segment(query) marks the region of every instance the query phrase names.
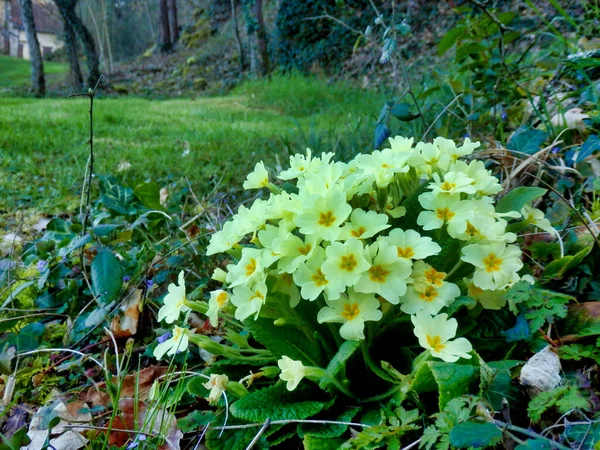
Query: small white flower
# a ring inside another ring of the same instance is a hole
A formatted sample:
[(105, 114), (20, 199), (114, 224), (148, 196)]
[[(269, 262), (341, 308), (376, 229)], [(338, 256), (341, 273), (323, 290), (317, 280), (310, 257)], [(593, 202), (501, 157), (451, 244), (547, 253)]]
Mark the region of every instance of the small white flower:
[(286, 356), (284, 356), (278, 361), (278, 365), (281, 370), (280, 377), (283, 381), (287, 381), (287, 386), (286, 386), (289, 391), (293, 391), (297, 387), (301, 380), (305, 377), (306, 373), (306, 369), (301, 361), (296, 361)]
[(430, 351), (433, 356), (450, 363), (455, 362), (460, 358), (471, 359), (472, 345), (466, 338), (459, 338), (452, 340), (456, 335), (458, 325), (456, 319), (448, 319), (448, 314), (441, 314), (433, 317), (425, 313), (419, 313), (410, 317), (414, 327), (414, 334), (418, 338), (420, 346)]

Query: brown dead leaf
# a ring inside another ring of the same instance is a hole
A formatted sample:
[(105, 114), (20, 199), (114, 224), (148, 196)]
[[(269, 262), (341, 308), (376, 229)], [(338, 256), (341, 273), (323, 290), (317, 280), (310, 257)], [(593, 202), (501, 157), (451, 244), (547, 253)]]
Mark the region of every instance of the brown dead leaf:
[(127, 338), (136, 335), (140, 312), (140, 304), (142, 296), (142, 289), (134, 289), (131, 290), (127, 299), (121, 306), (120, 309), (119, 314), (113, 317), (111, 324), (111, 330), (116, 338)]
[[(164, 366), (150, 366), (135, 373), (124, 377), (121, 388), (121, 398), (133, 398), (136, 394), (136, 385), (139, 400), (146, 400), (150, 389), (154, 381), (158, 378), (166, 374), (168, 367)], [(109, 406), (110, 399), (104, 391), (106, 388), (106, 382), (100, 382), (95, 387), (87, 391), (83, 398), (94, 406), (98, 405)], [(112, 383), (117, 383), (116, 377), (113, 377)]]

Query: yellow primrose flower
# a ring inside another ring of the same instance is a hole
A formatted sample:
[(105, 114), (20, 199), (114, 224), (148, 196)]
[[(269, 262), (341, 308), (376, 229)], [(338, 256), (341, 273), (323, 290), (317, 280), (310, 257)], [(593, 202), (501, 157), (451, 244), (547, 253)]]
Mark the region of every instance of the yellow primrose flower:
[(336, 300), (345, 289), (345, 285), (337, 278), (328, 278), (322, 271), (322, 266), (325, 259), (325, 250), (319, 246), (314, 251), (312, 256), (305, 262), (299, 264), (297, 271), (293, 273), (293, 279), (296, 284), (301, 287), (301, 297), (307, 300), (314, 301), (323, 291), (329, 300)]
[(218, 326), (218, 312), (223, 309), (224, 305), (228, 302), (230, 297), (229, 293), (223, 290), (219, 289), (210, 292), (210, 297), (208, 305), (208, 309), (206, 314), (209, 319), (211, 325), (214, 327)]
[(418, 338), (420, 346), (430, 351), (433, 356), (450, 363), (455, 362), (460, 358), (470, 359), (472, 355), (468, 354), (473, 350), (470, 342), (464, 338), (459, 338), (453, 339), (456, 335), (458, 323), (455, 318), (449, 319), (447, 314), (442, 314), (432, 317), (431, 315), (423, 313), (419, 313), (410, 317), (414, 327), (414, 334)]
[(431, 174), (436, 169), (446, 170), (451, 162), (451, 157), (447, 154), (441, 152), (438, 146), (432, 143), (418, 142), (415, 149), (419, 154), (423, 162), (424, 166), (417, 166), (413, 164), (418, 160), (412, 158), (409, 160), (409, 164), (417, 169), (418, 172), (422, 174)]
[(448, 195), (435, 195), (430, 192), (419, 195), (418, 199), (421, 205), (425, 210), (420, 213), (417, 219), (417, 224), (423, 227), (424, 230), (429, 230), (441, 228), (445, 224), (447, 224), (448, 232), (451, 236), (460, 234), (465, 231), (467, 220), (471, 219), (473, 214), (473, 206), (471, 201), (460, 201), (460, 194)]
[(381, 231), (390, 227), (388, 223), (388, 216), (385, 214), (379, 214), (375, 211), (365, 211), (361, 209), (355, 209), (350, 216), (350, 221), (346, 223), (343, 229), (342, 237), (345, 238), (353, 237), (359, 239), (366, 239), (374, 236)]
[(226, 389), (229, 380), (227, 375), (215, 374), (211, 374), (209, 380), (205, 383), (203, 385), (205, 388), (211, 390), (207, 399), (210, 404), (216, 404)]
[(298, 154), (290, 156), (290, 168), (281, 172), (278, 176), (279, 179), (285, 180), (289, 180), (303, 176), (308, 170), (312, 162), (314, 166), (312, 159), (312, 152), (308, 147), (306, 150), (306, 155)]
[(227, 266), (227, 271), (226, 280), (230, 287), (238, 286), (247, 283), (253, 282), (264, 279), (265, 277), (263, 270), (265, 268), (263, 255), (265, 250), (261, 249), (258, 249), (246, 247), (243, 249), (241, 258), (237, 264), (231, 264)]
[(411, 274), (411, 268), (412, 264), (409, 260), (399, 257), (396, 247), (391, 246), (384, 240), (379, 240), (377, 244), (378, 248), (378, 252), (373, 261), (370, 268), (360, 276), (359, 280), (354, 286), (355, 292), (368, 293), (374, 293), (379, 295), (392, 304), (398, 304), (400, 300), (400, 296), (404, 295), (407, 287), (406, 283), (407, 279)]
[(268, 173), (262, 161), (259, 161), (255, 166), (254, 170), (247, 176), (246, 180), (243, 184), (243, 188), (246, 190), (253, 189), (258, 189), (263, 188), (267, 186), (269, 182)]
[(441, 179), (438, 173), (434, 173), (433, 176), (434, 181), (427, 186), (431, 190), (434, 195), (448, 195), (464, 193), (467, 194), (474, 194), (476, 191), (475, 187), (472, 185), (473, 179), (468, 177), (465, 173), (458, 171), (451, 171), (444, 174), (444, 180)]
[(397, 153), (405, 153), (409, 155), (413, 154), (414, 150), (412, 146), (414, 142), (414, 137), (408, 138), (400, 136), (395, 137), (390, 137), (389, 139), (390, 145), (392, 152)]
[(167, 356), (172, 356), (177, 353), (186, 351), (190, 342), (187, 334), (192, 332), (186, 329), (174, 325), (172, 332), (172, 336), (168, 339), (161, 342), (154, 348), (153, 354), (156, 359), (162, 359), (166, 352)]
[(318, 323), (342, 323), (340, 330), (340, 335), (347, 340), (360, 340), (364, 339), (364, 321), (379, 321), (382, 317), (382, 312), (378, 309), (380, 304), (373, 294), (367, 294), (357, 293), (352, 289), (348, 289), (348, 296), (344, 295), (332, 302), (328, 302), (328, 306), (321, 309), (318, 314), (317, 319)]
[(557, 236), (558, 234), (555, 228), (553, 227), (548, 219), (546, 219), (544, 214), (541, 210), (534, 208), (527, 204), (521, 209), (521, 214), (526, 222), (534, 225), (552, 235)]
[(489, 244), (472, 244), (467, 246), (462, 249), (462, 260), (476, 267), (473, 277), (473, 283), (478, 287), (485, 290), (494, 290), (501, 289), (512, 281), (517, 273), (523, 266), (521, 259), (521, 251), (517, 246), (511, 245), (507, 246), (504, 242), (494, 242)]
[(298, 180), (297, 187), (302, 194), (315, 194), (322, 196), (327, 192), (334, 189), (341, 190), (341, 178), (344, 172), (344, 163), (332, 163), (322, 164), (318, 170), (310, 173), (306, 173), (304, 177)]
[(296, 361), (284, 355), (281, 359), (279, 359), (277, 364), (281, 370), (281, 372), (279, 376), (282, 380), (287, 382), (286, 386), (289, 391), (293, 391), (297, 387), (301, 380), (305, 377), (306, 373), (306, 369), (301, 361)]
[(384, 238), (387, 242), (389, 244), (396, 247), (398, 257), (415, 260), (425, 259), (430, 256), (438, 255), (442, 248), (429, 237), (423, 237), (417, 232), (413, 230), (407, 230), (405, 231), (399, 228), (396, 228), (391, 230), (388, 236)]
[(453, 161), (456, 161), (458, 158), (472, 154), (474, 150), (480, 146), (480, 142), (471, 142), (469, 137), (465, 138), (463, 145), (459, 147), (457, 147), (454, 141), (441, 137), (436, 137), (434, 140), (434, 144), (439, 148), (441, 152), (446, 154), (450, 156)]
[(164, 305), (159, 309), (158, 316), (159, 321), (165, 320), (168, 323), (172, 323), (178, 319), (181, 312), (186, 312), (190, 310), (184, 303), (186, 298), (186, 292), (184, 276), (184, 271), (182, 270), (179, 274), (178, 278), (179, 286), (172, 283), (168, 285), (168, 293), (163, 300)]
[(326, 259), (322, 266), (322, 271), (329, 280), (338, 279), (344, 286), (352, 286), (357, 282), (361, 274), (370, 268), (370, 263), (363, 257), (364, 248), (362, 242), (355, 238), (351, 238), (343, 243), (338, 242), (334, 242), (326, 248)]
[(369, 154), (362, 154), (357, 156), (358, 163), (367, 177), (372, 179), (379, 188), (386, 188), (394, 178), (397, 173), (404, 173), (409, 171), (409, 167), (406, 162), (410, 154), (406, 153), (394, 152), (390, 149), (385, 149), (382, 151), (376, 150)]
[(295, 272), (300, 264), (310, 258), (321, 241), (318, 235), (307, 235), (304, 240), (295, 235), (288, 233), (285, 237), (279, 238), (274, 242), (274, 246), (281, 256), (278, 263), (278, 268), (281, 273), (291, 273)]
[(346, 197), (344, 192), (335, 190), (328, 192), (325, 196), (313, 195), (302, 198), (302, 209), (296, 218), (295, 222), (300, 229), (300, 232), (306, 235), (316, 234), (326, 241), (334, 241), (338, 239), (341, 233), (340, 225), (345, 221), (352, 211), (351, 206), (346, 203)]
[(408, 286), (405, 294), (401, 299), (401, 305), (400, 309), (407, 314), (414, 314), (421, 311), (428, 314), (437, 314), (443, 308), (451, 304), (460, 294), (460, 289), (454, 284), (443, 281), (440, 286), (419, 282), (413, 285)]
[(498, 193), (503, 189), (498, 179), (494, 176), (490, 170), (487, 170), (483, 161), (474, 160), (467, 164), (463, 161), (457, 161), (451, 166), (449, 170), (462, 172), (467, 174), (467, 176), (473, 179), (473, 186), (475, 189), (475, 193), (479, 196), (494, 195)]
[(218, 231), (212, 235), (206, 252), (207, 256), (228, 251), (241, 240), (244, 235), (238, 233), (234, 224), (232, 221), (227, 221), (224, 225), (222, 230)]
[(238, 234), (243, 235), (253, 233), (264, 225), (268, 217), (268, 211), (269, 205), (267, 200), (258, 199), (253, 202), (250, 208), (246, 208), (244, 205), (240, 205), (237, 212), (232, 218), (232, 222), (235, 230)]
[(246, 285), (238, 286), (233, 289), (233, 293), (230, 298), (231, 303), (236, 306), (235, 318), (242, 321), (254, 314), (256, 320), (264, 303), (265, 303), (267, 294), (267, 285), (263, 282), (258, 282), (250, 287)]
[(506, 300), (504, 297), (504, 291), (498, 290), (483, 290), (475, 285), (472, 280), (466, 279), (464, 281), (467, 288), (467, 293), (472, 299), (481, 304), (484, 309), (493, 310), (501, 310), (506, 304)]

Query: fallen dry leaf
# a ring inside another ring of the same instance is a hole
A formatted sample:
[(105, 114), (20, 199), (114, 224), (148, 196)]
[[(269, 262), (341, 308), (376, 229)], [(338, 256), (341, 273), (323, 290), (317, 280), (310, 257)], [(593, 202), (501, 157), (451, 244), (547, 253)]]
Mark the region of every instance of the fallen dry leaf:
[(127, 338), (136, 335), (140, 312), (140, 304), (142, 296), (142, 289), (133, 289), (130, 292), (126, 301), (121, 305), (119, 313), (113, 317), (111, 324), (111, 330), (116, 338)]
[(585, 130), (586, 126), (583, 120), (590, 118), (588, 114), (584, 113), (581, 108), (573, 108), (562, 114), (558, 114), (554, 115), (551, 119), (551, 123), (556, 126), (571, 129), (577, 129), (582, 132)]

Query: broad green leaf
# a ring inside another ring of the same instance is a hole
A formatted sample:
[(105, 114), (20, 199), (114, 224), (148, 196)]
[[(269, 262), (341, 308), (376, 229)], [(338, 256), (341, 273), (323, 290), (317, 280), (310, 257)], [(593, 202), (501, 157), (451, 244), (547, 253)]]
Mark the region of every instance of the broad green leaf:
[(449, 49), (453, 47), (459, 38), (464, 35), (465, 30), (463, 26), (458, 26), (447, 31), (440, 41), (438, 45), (438, 55), (442, 55), (448, 51)]
[(91, 265), (91, 279), (93, 291), (98, 299), (102, 304), (107, 304), (116, 298), (122, 286), (122, 269), (119, 261), (111, 251), (107, 250), (103, 250), (96, 255)]
[[(531, 439), (524, 442), (523, 444), (519, 444), (514, 450), (555, 450), (559, 448), (557, 445), (553, 445), (552, 441), (539, 439)], [(580, 448), (583, 450), (585, 447)], [(589, 447), (588, 450), (592, 450)]]
[(98, 177), (101, 183), (101, 200), (105, 207), (121, 214), (128, 215), (132, 213), (131, 204), (134, 197), (133, 191), (132, 189), (121, 186), (115, 178), (111, 176), (104, 176), (100, 175)]
[(454, 447), (461, 448), (485, 448), (496, 444), (502, 439), (502, 431), (495, 425), (489, 422), (476, 422), (468, 421), (457, 424), (450, 432), (450, 442)]
[(593, 246), (589, 246), (581, 250), (575, 255), (568, 255), (553, 261), (546, 266), (543, 274), (545, 278), (559, 279), (563, 277), (566, 272), (580, 265), (583, 260), (592, 250)]
[(315, 397), (314, 390), (300, 386), (293, 391), (288, 391), (284, 382), (267, 388), (252, 392), (244, 397), (231, 404), (230, 409), (231, 414), (235, 417), (252, 422), (263, 422), (268, 419), (273, 420), (297, 420), (309, 418), (323, 410), (328, 409), (332, 404), (334, 400), (326, 401), (310, 399)]
[(596, 450), (600, 441), (600, 423), (596, 422), (592, 422), (588, 424), (587, 423), (575, 425), (571, 425), (565, 428), (565, 431), (562, 436), (567, 439), (571, 444), (572, 448), (583, 450)]
[(214, 412), (210, 411), (205, 411), (195, 410), (191, 412), (191, 413), (177, 421), (177, 425), (180, 430), (185, 433), (192, 431), (200, 427), (206, 426), (210, 423), (214, 423), (216, 419)]
[[(255, 437), (260, 429), (260, 427), (253, 427), (237, 429), (224, 429), (221, 435), (221, 429), (213, 429), (212, 427), (218, 427), (224, 425), (225, 416), (224, 409), (218, 413), (215, 421), (211, 423), (211, 428), (206, 434), (206, 447), (210, 450), (223, 450), (246, 449)], [(264, 433), (255, 444), (252, 450), (263, 450), (269, 447)], [(230, 414), (226, 425), (242, 425), (246, 422), (237, 419)]]
[(306, 365), (319, 366), (320, 358), (320, 348), (312, 343), (302, 331), (295, 327), (291, 326), (285, 326), (279, 327), (273, 326), (273, 321), (265, 318), (260, 318), (256, 320), (249, 319), (244, 323), (255, 339), (273, 353), (275, 357), (280, 358), (285, 355), (294, 360), (300, 360)]
[(600, 151), (600, 137), (597, 135), (590, 135), (587, 139), (582, 145), (576, 158), (575, 162), (578, 163), (584, 160), (588, 157), (595, 153), (595, 152)]
[(427, 364), (430, 368), (434, 378), (438, 386), (439, 397), (438, 404), (441, 412), (449, 401), (464, 394), (468, 393), (470, 383), (475, 378), (476, 372), (476, 368), (472, 366), (453, 363), (437, 362), (428, 362)]
[(303, 438), (303, 446), (304, 450), (337, 450), (341, 447), (345, 440), (341, 438), (335, 438), (337, 439), (315, 437), (308, 435)]
[(499, 411), (502, 406), (502, 400), (505, 399), (511, 404), (515, 405), (520, 392), (512, 382), (512, 369), (522, 363), (521, 361), (507, 360), (502, 361), (497, 361), (488, 363), (482, 366), (481, 371), (481, 381), (480, 385), (481, 391), (481, 396), (491, 404), (495, 411)]
[(600, 178), (596, 178), (594, 181), (593, 186), (595, 192), (599, 192), (600, 190)]
[(391, 133), (387, 126), (383, 123), (376, 124), (374, 135), (374, 144), (373, 142), (374, 149), (379, 149), (386, 139), (390, 137)]
[[(348, 426), (344, 425), (328, 424), (303, 424), (298, 424), (297, 432), (300, 437), (310, 436), (324, 438), (328, 438), (339, 437), (347, 430)], [(318, 419), (341, 422), (351, 422), (352, 420), (360, 410), (360, 407), (344, 407), (337, 415), (331, 415), (332, 411), (328, 411), (325, 413), (318, 416)]]
[(500, 199), (497, 204), (496, 211), (500, 213), (505, 213), (513, 211), (520, 212), (525, 205), (542, 196), (547, 192), (547, 189), (536, 187), (528, 187), (522, 186), (514, 189)]
[(413, 106), (408, 103), (403, 102), (397, 104), (393, 106), (391, 110), (391, 114), (396, 118), (401, 121), (407, 122), (416, 119), (420, 115), (417, 113), (413, 113), (411, 110)]
[(187, 384), (187, 391), (192, 395), (196, 397), (207, 397), (209, 392), (209, 391), (204, 385), (208, 380), (203, 377), (194, 377), (189, 380)]
[(540, 150), (543, 143), (548, 138), (548, 133), (541, 130), (531, 129), (525, 125), (516, 130), (508, 142), (507, 147), (509, 150), (513, 150), (530, 155), (536, 153)]
[(10, 437), (10, 438), (0, 435), (0, 450), (13, 450), (23, 448), (31, 443), (31, 438), (27, 434), (28, 430), (27, 426), (23, 426)]
[(479, 54), (489, 49), (485, 45), (478, 43), (473, 42), (462, 45), (457, 48), (456, 55), (456, 61), (461, 61), (473, 54)]
[(347, 361), (361, 345), (359, 341), (345, 341), (340, 347), (338, 351), (329, 364), (326, 369), (328, 375), (333, 378), (337, 376), (341, 372), (345, 369), (345, 366)]
[(160, 189), (158, 183), (155, 181), (150, 181), (148, 182), (142, 182), (137, 184), (134, 188), (133, 192), (136, 198), (145, 206), (150, 209), (156, 210), (160, 210), (163, 208), (160, 202)]

